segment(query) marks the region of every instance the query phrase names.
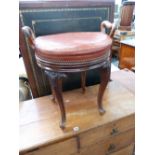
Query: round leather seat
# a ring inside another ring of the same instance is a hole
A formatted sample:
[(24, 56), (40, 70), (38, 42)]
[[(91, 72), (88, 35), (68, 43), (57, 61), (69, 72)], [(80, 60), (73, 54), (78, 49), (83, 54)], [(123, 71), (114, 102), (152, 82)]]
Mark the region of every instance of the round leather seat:
[(109, 36), (103, 33), (99, 32), (74, 32), (68, 33), (70, 32), (67, 33), (55, 34), (37, 37), (34, 42), (36, 54), (36, 57), (41, 61), (51, 62), (55, 62), (68, 63), (66, 62), (73, 63), (78, 63), (84, 62), (93, 61), (100, 58), (106, 54), (106, 52), (109, 52), (110, 47), (111, 49), (112, 40)]

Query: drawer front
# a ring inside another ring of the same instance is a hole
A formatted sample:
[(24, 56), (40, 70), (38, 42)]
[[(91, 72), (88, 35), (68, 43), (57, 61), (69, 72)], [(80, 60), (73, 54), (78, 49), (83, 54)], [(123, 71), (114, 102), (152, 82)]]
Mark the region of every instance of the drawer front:
[[(76, 155), (111, 155), (111, 153), (113, 153), (127, 146), (129, 146), (129, 145), (134, 143), (134, 133), (135, 133), (134, 129), (135, 128), (131, 129), (125, 132), (118, 135), (114, 136), (113, 137), (95, 144), (85, 148), (81, 149), (79, 154), (73, 154)], [(125, 153), (124, 155), (126, 155)]]
[(77, 152), (77, 147), (76, 140), (75, 138), (71, 138), (71, 139), (66, 140), (62, 142), (57, 143), (42, 147), (43, 148), (38, 148), (37, 150), (24, 154), (27, 155), (67, 155), (72, 154)]
[(98, 142), (110, 137), (112, 137), (119, 134), (132, 128), (134, 128), (135, 124), (134, 126), (135, 120), (134, 115), (130, 115), (132, 116), (129, 116), (125, 118), (118, 120), (115, 122), (110, 123), (101, 127), (96, 128), (89, 131), (85, 132), (80, 135), (80, 138), (81, 148), (86, 147), (93, 144), (98, 143)]
[(116, 152), (109, 154), (110, 155), (133, 155), (134, 148), (134, 144), (132, 144)]

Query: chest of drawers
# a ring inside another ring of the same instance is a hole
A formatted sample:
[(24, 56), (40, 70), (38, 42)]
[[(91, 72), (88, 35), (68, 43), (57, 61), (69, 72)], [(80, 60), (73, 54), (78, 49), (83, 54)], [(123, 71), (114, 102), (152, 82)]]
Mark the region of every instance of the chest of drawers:
[[(51, 100), (51, 96), (47, 96), (32, 100), (20, 103), (20, 154), (23, 155), (132, 155), (134, 148), (134, 116), (134, 92), (130, 86), (131, 82), (133, 85), (134, 75), (130, 72), (124, 71), (120, 71), (117, 73), (112, 74), (112, 81), (109, 83), (103, 98), (103, 103), (106, 110), (105, 114), (101, 116), (98, 112), (96, 108), (96, 98), (98, 87), (98, 85), (87, 87), (87, 90), (85, 94), (82, 94), (81, 89), (65, 92), (64, 93), (65, 104), (67, 112), (67, 116), (68, 120), (65, 129), (63, 130), (59, 128), (59, 119), (60, 115), (57, 103), (53, 103)], [(125, 82), (126, 79), (129, 82)], [(76, 131), (73, 129), (78, 129)]]

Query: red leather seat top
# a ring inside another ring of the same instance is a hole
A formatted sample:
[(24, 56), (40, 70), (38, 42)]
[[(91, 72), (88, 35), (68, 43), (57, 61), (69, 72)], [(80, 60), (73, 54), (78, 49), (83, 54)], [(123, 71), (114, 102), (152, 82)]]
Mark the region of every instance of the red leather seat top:
[(47, 60), (53, 60), (72, 61), (85, 60), (94, 59), (95, 57), (99, 57), (103, 55), (108, 50), (109, 50), (112, 44), (112, 39), (107, 35), (101, 32), (67, 32), (69, 33), (64, 33), (48, 35), (44, 36), (37, 37), (35, 40), (35, 48), (36, 54), (39, 58)]

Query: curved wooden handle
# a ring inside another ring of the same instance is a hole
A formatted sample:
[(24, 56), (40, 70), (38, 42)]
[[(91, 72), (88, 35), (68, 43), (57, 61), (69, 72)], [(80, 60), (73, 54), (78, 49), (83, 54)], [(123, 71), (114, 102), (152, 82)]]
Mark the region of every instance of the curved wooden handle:
[(31, 28), (27, 26), (23, 26), (25, 27), (22, 27), (22, 32), (24, 33), (25, 37), (29, 38), (28, 39), (29, 44), (34, 50), (34, 44), (35, 36)]
[(100, 26), (102, 32), (105, 32), (106, 27), (107, 29), (111, 29), (110, 30), (109, 36), (112, 38), (113, 38), (116, 28), (115, 24), (108, 21), (103, 21)]

